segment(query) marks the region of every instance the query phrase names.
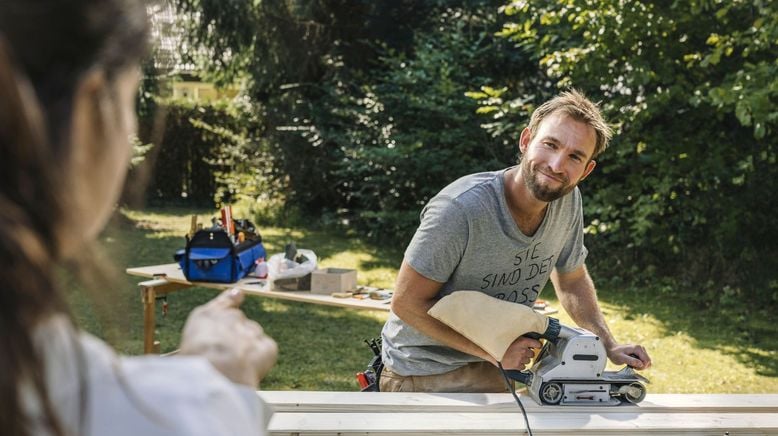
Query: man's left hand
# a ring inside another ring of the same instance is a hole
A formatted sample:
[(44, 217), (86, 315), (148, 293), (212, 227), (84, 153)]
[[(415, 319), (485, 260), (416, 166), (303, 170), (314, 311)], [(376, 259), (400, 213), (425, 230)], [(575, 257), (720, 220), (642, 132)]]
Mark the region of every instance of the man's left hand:
[(625, 364), (637, 369), (642, 370), (647, 369), (651, 367), (651, 359), (643, 346), (630, 344), (623, 345), (616, 345), (607, 350), (608, 358), (616, 365)]

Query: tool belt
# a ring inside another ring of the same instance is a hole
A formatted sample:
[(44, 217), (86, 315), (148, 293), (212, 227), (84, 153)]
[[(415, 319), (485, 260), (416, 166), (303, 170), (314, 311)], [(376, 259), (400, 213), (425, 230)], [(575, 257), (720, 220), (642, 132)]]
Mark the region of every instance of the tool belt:
[(362, 392), (376, 392), (380, 391), (380, 378), (384, 365), (382, 360), (381, 347), (381, 338), (375, 338), (377, 339), (365, 340), (365, 341), (372, 350), (374, 355), (368, 364), (365, 371), (357, 373), (356, 376)]

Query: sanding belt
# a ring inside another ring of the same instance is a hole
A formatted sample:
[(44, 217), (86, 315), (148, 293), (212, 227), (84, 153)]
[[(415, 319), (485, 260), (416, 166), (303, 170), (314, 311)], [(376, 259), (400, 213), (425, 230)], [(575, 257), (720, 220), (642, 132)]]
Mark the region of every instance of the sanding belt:
[(549, 319), (545, 316), (524, 305), (501, 300), (477, 291), (456, 291), (438, 301), (433, 307), (429, 309), (428, 314), (455, 330), (480, 347), (497, 361), (501, 361), (508, 347), (519, 337), (529, 332), (545, 332), (548, 326)]

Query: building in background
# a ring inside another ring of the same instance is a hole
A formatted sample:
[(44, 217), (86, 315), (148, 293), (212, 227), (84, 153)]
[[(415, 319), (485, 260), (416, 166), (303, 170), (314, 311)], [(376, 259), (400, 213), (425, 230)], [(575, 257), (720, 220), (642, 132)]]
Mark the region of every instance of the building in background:
[(167, 0), (157, 0), (147, 5), (147, 10), (151, 24), (152, 53), (153, 63), (159, 85), (159, 97), (170, 97), (178, 99), (188, 99), (200, 102), (207, 102), (219, 99), (232, 99), (239, 93), (240, 87), (233, 85), (222, 88), (201, 79), (197, 65), (196, 59), (205, 57), (204, 50), (200, 48), (190, 46), (185, 34), (186, 28), (185, 22), (188, 18), (177, 12), (171, 1)]

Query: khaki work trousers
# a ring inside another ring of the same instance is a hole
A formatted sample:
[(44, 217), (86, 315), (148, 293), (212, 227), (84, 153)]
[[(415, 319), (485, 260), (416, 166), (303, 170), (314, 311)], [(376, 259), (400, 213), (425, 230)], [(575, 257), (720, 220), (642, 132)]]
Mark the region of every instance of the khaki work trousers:
[(488, 362), (474, 362), (449, 372), (437, 375), (417, 376), (402, 376), (391, 371), (388, 367), (384, 367), (380, 379), (380, 392), (426, 392), (449, 393), (501, 393), (510, 392), (499, 369)]

